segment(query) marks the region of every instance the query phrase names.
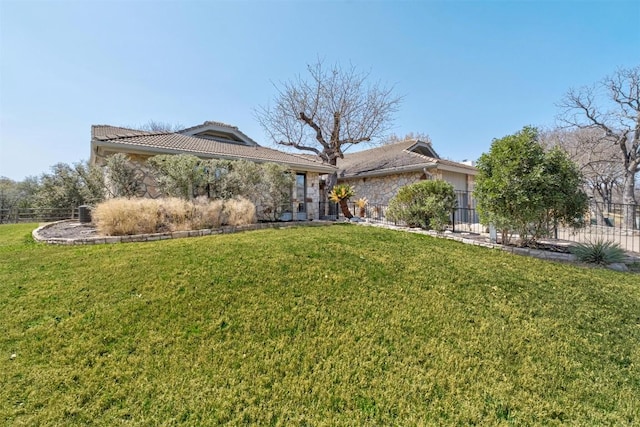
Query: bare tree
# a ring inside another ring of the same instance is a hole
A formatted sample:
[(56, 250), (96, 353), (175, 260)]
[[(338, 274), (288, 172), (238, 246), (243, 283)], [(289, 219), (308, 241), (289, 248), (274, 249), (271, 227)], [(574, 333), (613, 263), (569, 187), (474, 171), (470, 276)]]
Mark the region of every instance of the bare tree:
[[(354, 145), (369, 142), (384, 135), (392, 123), (393, 114), (398, 110), (401, 98), (393, 94), (393, 90), (376, 82), (368, 83), (369, 74), (358, 72), (354, 66), (344, 69), (337, 65), (326, 70), (321, 60), (316, 63), (307, 66), (310, 78), (306, 79), (300, 76), (275, 86), (277, 92), (273, 106), (259, 107), (255, 112), (258, 121), (274, 143), (300, 150), (314, 153), (327, 164), (336, 165), (338, 158), (343, 158), (344, 152)], [(335, 173), (328, 178), (327, 191), (331, 191), (337, 180), (337, 174)]]
[(577, 164), (585, 181), (585, 190), (595, 199), (609, 205), (615, 200), (622, 186), (624, 175), (624, 162), (619, 148), (611, 143), (599, 130), (592, 128), (583, 129), (552, 129), (540, 133), (540, 143), (548, 149), (558, 146), (564, 150), (572, 161)]
[(137, 127), (138, 129), (153, 132), (176, 132), (185, 129), (185, 126), (179, 123), (171, 124), (172, 123), (151, 120), (146, 123)]
[[(636, 204), (634, 191), (636, 175), (640, 170), (640, 66), (628, 69), (619, 69), (612, 75), (607, 77), (593, 85), (569, 90), (559, 105), (563, 110), (559, 120), (573, 129), (593, 129), (600, 132), (602, 138), (618, 148), (621, 154), (623, 169), (622, 185), (623, 203), (632, 205)], [(626, 228), (633, 228), (635, 214), (632, 208), (625, 216), (624, 220)]]
[(419, 140), (424, 142), (431, 143), (432, 142), (431, 138), (427, 133), (419, 132), (408, 132), (403, 138), (394, 133), (387, 135), (380, 143), (384, 145), (389, 144), (410, 140)]

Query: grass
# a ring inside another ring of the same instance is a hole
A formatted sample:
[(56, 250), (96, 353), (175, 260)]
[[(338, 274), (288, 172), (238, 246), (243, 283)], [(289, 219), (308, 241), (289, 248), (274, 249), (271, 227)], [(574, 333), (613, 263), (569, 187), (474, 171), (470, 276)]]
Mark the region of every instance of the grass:
[(218, 424), (301, 425), (560, 425), (632, 425), (640, 423), (640, 286), (637, 275), (551, 263), (419, 235), (351, 225), (273, 230), (146, 243), (72, 247), (59, 247), (33, 243), (28, 236), (35, 225), (0, 225), (0, 420), (9, 425), (214, 425)]

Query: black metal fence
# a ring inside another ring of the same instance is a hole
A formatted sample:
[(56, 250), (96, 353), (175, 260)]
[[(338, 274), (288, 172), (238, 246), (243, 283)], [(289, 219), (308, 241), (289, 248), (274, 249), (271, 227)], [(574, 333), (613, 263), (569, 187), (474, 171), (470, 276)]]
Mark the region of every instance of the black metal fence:
[(577, 242), (588, 242), (598, 240), (610, 241), (619, 244), (624, 250), (640, 253), (640, 205), (635, 205), (612, 203), (604, 203), (592, 201), (588, 212), (583, 219), (585, 226), (578, 229), (559, 227), (553, 232), (555, 238)]
[(70, 219), (74, 219), (78, 218), (78, 210), (65, 208), (64, 209), (50, 208), (13, 208), (11, 209), (0, 209), (0, 224), (5, 223), (36, 222), (49, 222)]
[[(550, 224), (548, 233), (551, 238), (576, 242), (588, 242), (598, 240), (612, 241), (618, 244), (627, 251), (640, 253), (640, 205), (629, 205), (613, 203), (606, 204), (599, 202), (591, 201), (588, 211), (583, 218), (584, 226), (577, 229), (561, 227)], [(456, 232), (463, 232), (484, 233), (488, 232), (488, 227), (480, 223), (475, 200), (472, 193), (459, 191), (456, 194), (458, 206), (451, 215), (447, 229)], [(364, 207), (359, 207), (356, 202), (350, 201), (348, 204), (351, 214), (365, 221), (389, 225), (405, 226), (403, 222), (388, 220), (386, 213), (387, 205), (367, 203)], [(321, 219), (340, 219), (344, 217), (337, 204), (329, 202), (320, 202)], [(333, 205), (335, 215), (326, 214), (329, 210), (329, 204)]]

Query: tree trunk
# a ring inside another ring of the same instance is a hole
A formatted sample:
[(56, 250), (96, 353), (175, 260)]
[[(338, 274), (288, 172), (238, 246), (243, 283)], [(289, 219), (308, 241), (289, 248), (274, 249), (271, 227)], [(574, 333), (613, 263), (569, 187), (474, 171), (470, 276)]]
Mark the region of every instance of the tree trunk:
[[(326, 194), (329, 195), (337, 183), (337, 170), (336, 172), (329, 174), (327, 178), (326, 185)], [(328, 203), (329, 211), (328, 213), (330, 217), (337, 217), (337, 211), (335, 203)], [(337, 163), (337, 160), (334, 157), (329, 163), (335, 167)]]
[(341, 210), (343, 214), (346, 218), (351, 219), (353, 216), (350, 211), (348, 205), (347, 201), (348, 200), (344, 199), (339, 202)]
[(623, 220), (624, 228), (631, 230), (635, 228), (635, 212), (637, 208), (636, 206), (635, 193), (635, 173), (631, 172), (627, 169), (625, 172), (623, 187), (623, 204), (625, 205), (623, 208)]

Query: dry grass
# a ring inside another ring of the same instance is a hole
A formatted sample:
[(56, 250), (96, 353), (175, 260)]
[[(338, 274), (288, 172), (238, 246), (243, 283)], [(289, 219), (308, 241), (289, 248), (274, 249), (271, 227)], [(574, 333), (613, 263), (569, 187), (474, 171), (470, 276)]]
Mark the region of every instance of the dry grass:
[(95, 223), (99, 233), (105, 235), (124, 235), (148, 233), (153, 233), (157, 231), (159, 227), (159, 201), (152, 199), (137, 199), (115, 198), (102, 203), (96, 206), (92, 213), (92, 220)]
[(130, 199), (118, 198), (109, 200), (98, 205), (92, 214), (93, 220), (100, 234), (110, 236), (139, 234), (211, 228), (216, 228), (222, 225), (242, 225), (256, 222), (256, 208), (249, 200), (241, 198), (224, 201), (220, 200), (210, 201), (206, 199), (199, 199), (194, 202), (190, 202), (177, 198), (149, 199)]
[(240, 197), (225, 201), (224, 207), (225, 219), (225, 224), (235, 226), (254, 223), (257, 222), (256, 208), (254, 204), (247, 199)]
[(223, 216), (224, 200), (218, 200), (210, 201), (204, 197), (199, 197), (194, 205), (194, 215), (192, 219), (192, 229), (216, 228), (221, 226), (223, 222)]

